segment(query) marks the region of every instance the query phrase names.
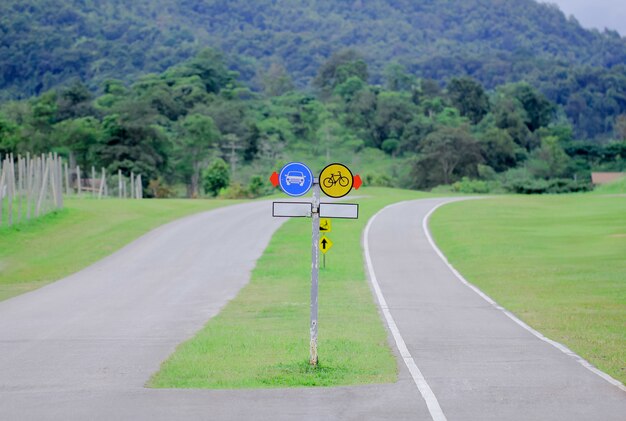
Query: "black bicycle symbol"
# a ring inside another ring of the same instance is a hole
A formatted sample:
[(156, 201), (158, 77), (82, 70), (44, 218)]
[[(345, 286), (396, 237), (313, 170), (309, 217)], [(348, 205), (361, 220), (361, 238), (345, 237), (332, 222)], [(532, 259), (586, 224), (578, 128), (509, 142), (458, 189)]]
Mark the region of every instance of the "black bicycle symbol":
[(328, 177), (323, 179), (322, 183), (323, 183), (324, 187), (328, 188), (332, 188), (334, 185), (338, 183), (341, 187), (346, 187), (348, 186), (350, 181), (348, 177), (342, 176), (340, 171), (339, 170), (336, 174), (332, 174)]

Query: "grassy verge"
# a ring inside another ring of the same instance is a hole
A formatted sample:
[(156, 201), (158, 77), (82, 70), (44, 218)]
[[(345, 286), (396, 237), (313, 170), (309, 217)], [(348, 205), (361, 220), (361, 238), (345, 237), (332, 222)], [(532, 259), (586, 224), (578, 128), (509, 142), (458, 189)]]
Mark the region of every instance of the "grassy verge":
[(34, 221), (0, 229), (0, 301), (40, 287), (77, 271), (108, 255), (157, 226), (186, 215), (233, 203), (233, 201), (183, 200), (115, 200), (68, 199), (64, 210), (44, 216)]
[(598, 367), (621, 381), (626, 383), (626, 331), (624, 323), (626, 319), (626, 197), (605, 197), (588, 195), (526, 197), (507, 197), (446, 205), (434, 214), (431, 221), (431, 228), (437, 243), (452, 263), (467, 279), (543, 334), (565, 344)]
[(332, 232), (326, 235), (335, 243), (327, 255), (327, 268), (320, 271), (319, 319), (319, 343), (320, 363), (318, 368), (312, 370), (308, 364), (309, 346), (310, 255), (311, 224), (308, 219), (295, 219), (287, 222), (275, 235), (253, 272), (251, 282), (214, 318), (192, 339), (178, 347), (177, 351), (165, 362), (149, 383), (152, 388), (240, 388), (344, 385), (391, 382), (396, 379), (397, 366), (387, 342), (387, 336), (366, 280), (360, 242), (362, 232), (368, 219), (386, 204), (425, 196), (417, 192), (372, 188), (359, 190), (359, 195), (371, 196), (360, 200), (360, 218), (356, 220), (333, 220)]

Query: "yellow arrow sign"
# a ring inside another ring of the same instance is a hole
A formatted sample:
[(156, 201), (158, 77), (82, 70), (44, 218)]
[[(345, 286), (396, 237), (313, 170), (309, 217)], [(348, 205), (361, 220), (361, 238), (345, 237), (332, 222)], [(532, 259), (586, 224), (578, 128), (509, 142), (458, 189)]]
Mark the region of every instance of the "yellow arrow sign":
[(325, 236), (322, 236), (320, 239), (320, 249), (322, 253), (326, 254), (326, 253), (333, 245), (332, 241)]
[(331, 232), (331, 219), (327, 218), (321, 218), (320, 221), (320, 232)]

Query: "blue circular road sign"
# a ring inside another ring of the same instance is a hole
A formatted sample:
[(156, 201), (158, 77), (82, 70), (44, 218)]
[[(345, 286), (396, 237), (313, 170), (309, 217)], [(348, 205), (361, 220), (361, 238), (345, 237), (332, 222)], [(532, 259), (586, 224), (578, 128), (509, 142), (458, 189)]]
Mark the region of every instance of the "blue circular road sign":
[(313, 185), (313, 176), (311, 170), (304, 164), (297, 162), (291, 162), (283, 167), (280, 172), (279, 179), (279, 184), (282, 190), (287, 194), (291, 196), (301, 196), (307, 193)]

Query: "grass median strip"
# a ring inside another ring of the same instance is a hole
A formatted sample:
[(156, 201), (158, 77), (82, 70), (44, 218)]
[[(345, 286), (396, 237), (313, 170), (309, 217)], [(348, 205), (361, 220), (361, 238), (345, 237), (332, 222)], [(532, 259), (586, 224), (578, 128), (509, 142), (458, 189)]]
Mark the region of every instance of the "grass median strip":
[(426, 196), (417, 192), (370, 188), (359, 190), (359, 195), (370, 196), (359, 200), (360, 215), (358, 220), (333, 220), (332, 231), (326, 235), (335, 243), (327, 255), (327, 268), (320, 271), (319, 322), (319, 341), (320, 365), (316, 368), (309, 367), (309, 324), (311, 224), (309, 219), (291, 219), (275, 234), (252, 274), (251, 282), (214, 318), (192, 339), (181, 345), (149, 382), (149, 386), (159, 388), (252, 388), (348, 385), (393, 382), (397, 375), (397, 365), (388, 345), (387, 336), (367, 282), (362, 258), (361, 235), (367, 220), (376, 212), (387, 204)]
[(158, 226), (184, 216), (226, 205), (238, 203), (234, 201), (206, 200), (125, 200), (109, 199), (105, 200), (79, 199), (74, 198), (65, 200), (65, 207), (62, 211), (49, 214), (31, 222), (19, 224), (13, 227), (0, 229), (0, 301), (33, 290), (84, 268), (119, 249), (145, 233)]
[(550, 338), (563, 343), (596, 366), (622, 382), (626, 382), (626, 330), (624, 324), (626, 315), (626, 197), (583, 194), (562, 196), (506, 197), (449, 204), (434, 213), (430, 224), (435, 240), (450, 262), (467, 279), (530, 325)]

